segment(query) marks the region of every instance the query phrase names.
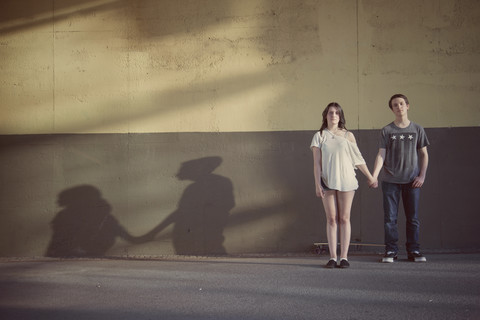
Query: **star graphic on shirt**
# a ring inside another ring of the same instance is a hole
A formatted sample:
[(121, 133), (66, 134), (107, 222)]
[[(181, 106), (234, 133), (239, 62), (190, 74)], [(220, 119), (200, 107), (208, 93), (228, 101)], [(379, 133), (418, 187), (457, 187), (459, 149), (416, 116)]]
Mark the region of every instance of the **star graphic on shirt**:
[(409, 135), (408, 138), (409, 140), (413, 140), (413, 135)]
[(404, 140), (405, 136), (404, 135), (400, 135), (400, 139), (403, 140)]
[(394, 140), (396, 140), (396, 136), (394, 135), (392, 135), (391, 139)]

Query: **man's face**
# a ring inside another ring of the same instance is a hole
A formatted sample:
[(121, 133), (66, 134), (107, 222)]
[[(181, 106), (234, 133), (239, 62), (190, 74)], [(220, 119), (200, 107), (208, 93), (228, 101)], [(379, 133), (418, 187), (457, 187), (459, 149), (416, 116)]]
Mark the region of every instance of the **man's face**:
[(392, 110), (395, 115), (402, 116), (406, 114), (409, 108), (409, 106), (405, 101), (403, 98), (396, 98), (392, 100), (391, 104)]

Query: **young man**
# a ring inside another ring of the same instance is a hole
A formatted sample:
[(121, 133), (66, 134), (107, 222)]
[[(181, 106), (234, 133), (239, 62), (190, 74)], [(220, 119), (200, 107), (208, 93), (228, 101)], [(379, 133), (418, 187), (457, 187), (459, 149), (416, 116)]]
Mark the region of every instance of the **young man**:
[[(400, 198), (402, 198), (406, 219), (406, 248), (409, 260), (416, 262), (426, 262), (426, 258), (421, 254), (418, 241), (419, 237), (419, 229), (418, 210), (420, 190), (424, 182), (428, 165), (428, 156), (427, 147), (429, 143), (424, 128), (408, 119), (409, 102), (406, 96), (402, 94), (394, 94), (389, 101), (389, 106), (395, 116), (395, 120), (383, 128), (381, 133), (380, 146), (373, 170), (373, 176), (376, 180), (383, 166), (383, 179), (382, 183), (384, 216), (385, 244), (385, 255), (381, 262), (393, 262), (397, 259), (398, 249), (398, 234), (397, 221)], [(378, 186), (378, 181), (374, 186)]]

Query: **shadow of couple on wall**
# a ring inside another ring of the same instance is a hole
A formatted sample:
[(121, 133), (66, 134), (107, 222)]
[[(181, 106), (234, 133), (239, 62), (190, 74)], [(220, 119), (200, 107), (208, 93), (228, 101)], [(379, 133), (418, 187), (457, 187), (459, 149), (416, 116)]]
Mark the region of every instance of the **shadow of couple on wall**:
[(171, 237), (176, 254), (184, 255), (195, 254), (227, 254), (223, 244), (225, 239), (223, 235), (224, 229), (227, 224), (230, 211), (235, 205), (233, 193), (233, 186), (230, 179), (212, 172), (222, 163), (221, 157), (206, 157), (185, 162), (181, 166), (177, 174), (178, 180), (189, 180), (194, 181), (184, 191), (177, 208), (149, 232), (141, 236), (132, 236), (118, 221), (112, 214), (112, 207), (102, 196), (101, 191), (91, 185), (79, 185), (63, 191), (59, 194), (57, 202), (63, 209), (59, 211), (51, 222), (51, 227), (53, 232), (51, 240), (46, 252), (46, 256), (53, 257), (77, 257), (104, 256), (115, 243), (117, 236), (133, 244), (139, 244), (155, 240), (156, 236), (169, 226), (173, 225)]

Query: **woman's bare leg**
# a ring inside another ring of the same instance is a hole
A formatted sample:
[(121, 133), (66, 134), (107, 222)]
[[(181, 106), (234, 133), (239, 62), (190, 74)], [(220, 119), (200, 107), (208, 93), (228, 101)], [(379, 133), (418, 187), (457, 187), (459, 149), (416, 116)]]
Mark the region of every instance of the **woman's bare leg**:
[(347, 192), (337, 192), (338, 213), (339, 217), (340, 242), (340, 246), (341, 250), (340, 259), (347, 259), (348, 253), (351, 237), (351, 221), (350, 223), (351, 210), (354, 197), (355, 191), (351, 191)]
[(333, 191), (326, 191), (326, 196), (322, 199), (326, 215), (326, 219), (327, 221), (326, 228), (330, 257), (336, 260), (337, 258), (337, 197), (337, 191), (331, 190)]

